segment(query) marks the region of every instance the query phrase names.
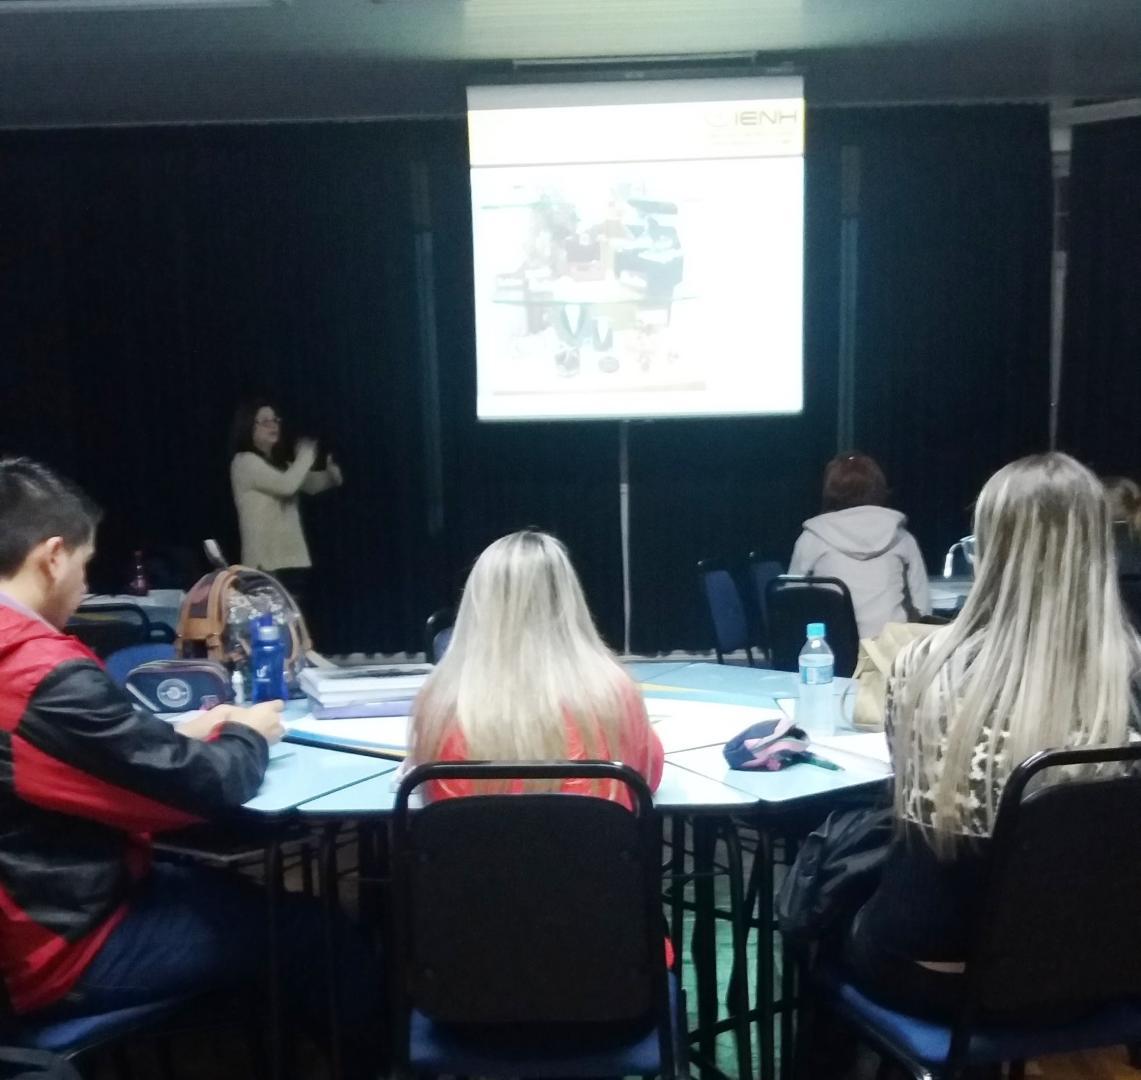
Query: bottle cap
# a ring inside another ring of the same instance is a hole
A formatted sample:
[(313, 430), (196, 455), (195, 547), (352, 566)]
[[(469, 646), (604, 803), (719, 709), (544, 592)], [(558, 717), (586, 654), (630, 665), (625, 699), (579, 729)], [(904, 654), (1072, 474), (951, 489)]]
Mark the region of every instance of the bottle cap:
[(280, 627), (275, 623), (259, 624), (256, 630), (256, 640), (260, 642), (268, 642), (277, 643), (281, 638)]
[(826, 628), (824, 623), (817, 622), (807, 624), (806, 635), (808, 639), (823, 639), (825, 636)]

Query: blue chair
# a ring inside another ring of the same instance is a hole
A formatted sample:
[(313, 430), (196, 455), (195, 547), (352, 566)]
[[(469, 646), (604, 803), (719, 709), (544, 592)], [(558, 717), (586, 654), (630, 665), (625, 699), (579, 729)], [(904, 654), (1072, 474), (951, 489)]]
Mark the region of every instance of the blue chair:
[(153, 642), (131, 645), (121, 648), (107, 656), (104, 662), (108, 675), (120, 686), (124, 686), (129, 673), (140, 665), (151, 661), (172, 659), (176, 656), (174, 644)]
[(745, 607), (731, 569), (725, 562), (715, 559), (701, 559), (698, 564), (699, 583), (706, 603), (713, 633), (714, 647), (718, 663), (725, 664), (724, 654), (744, 649), (749, 666), (754, 666), (751, 635)]
[[(400, 783), (392, 819), (394, 1054), (401, 1074), (552, 1078), (638, 1076), (683, 1077), (687, 1067), (683, 993), (666, 970), (660, 879), (661, 829), (645, 781), (628, 766), (602, 762), (426, 764), (415, 769)], [(412, 811), (409, 800), (422, 784), (446, 780), (505, 786), (515, 781), (567, 781), (622, 785), (630, 793), (633, 810), (608, 799), (546, 791), (443, 799)]]
[[(987, 891), (980, 906), (965, 974), (962, 1010), (954, 1023), (944, 1024), (901, 1013), (874, 1002), (838, 968), (825, 966), (810, 981), (812, 999), (851, 1025), (860, 1036), (919, 1080), (952, 1080), (969, 1067), (1013, 1063), (1012, 1076), (1020, 1077), (1026, 1060), (1046, 1055), (1141, 1042), (1141, 890), (1141, 775), (1141, 745), (1041, 752), (1015, 769), (1004, 789), (990, 845)], [(1068, 766), (1082, 767), (1079, 777), (1051, 785), (1028, 787), (1045, 770)], [(811, 1013), (799, 1034), (803, 1046), (811, 1037)]]
[(454, 626), (455, 614), (453, 609), (448, 608), (433, 612), (427, 619), (425, 629), (425, 658), (430, 663), (438, 663), (445, 653), (451, 641)]
[(748, 554), (748, 569), (758, 613), (758, 631), (761, 645), (768, 652), (771, 648), (771, 638), (767, 605), (767, 590), (768, 582), (784, 574), (786, 568), (779, 562), (765, 557), (756, 550)]

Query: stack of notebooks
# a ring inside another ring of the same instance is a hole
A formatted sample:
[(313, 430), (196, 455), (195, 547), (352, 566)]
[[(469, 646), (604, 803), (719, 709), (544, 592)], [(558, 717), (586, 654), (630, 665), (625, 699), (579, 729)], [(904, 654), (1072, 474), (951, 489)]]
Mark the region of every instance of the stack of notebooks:
[(300, 674), (300, 686), (309, 697), (314, 719), (323, 720), (370, 717), (407, 716), (413, 699), (431, 670), (428, 665), (335, 668), (307, 668)]

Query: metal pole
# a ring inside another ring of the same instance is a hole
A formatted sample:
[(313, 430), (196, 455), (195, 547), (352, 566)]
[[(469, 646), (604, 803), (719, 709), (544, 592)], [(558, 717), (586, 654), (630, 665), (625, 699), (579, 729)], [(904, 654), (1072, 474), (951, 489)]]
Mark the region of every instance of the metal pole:
[(621, 420), (619, 426), (619, 482), (620, 524), (623, 586), (623, 614), (624, 624), (623, 647), (624, 655), (629, 655), (631, 650), (631, 601), (629, 495), (629, 453), (628, 442), (629, 420)]

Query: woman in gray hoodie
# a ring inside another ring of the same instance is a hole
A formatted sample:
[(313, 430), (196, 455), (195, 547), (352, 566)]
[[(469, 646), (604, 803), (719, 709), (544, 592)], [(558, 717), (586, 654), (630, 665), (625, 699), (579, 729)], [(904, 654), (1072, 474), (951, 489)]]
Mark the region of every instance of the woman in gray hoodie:
[(872, 457), (857, 452), (836, 456), (825, 468), (821, 514), (804, 522), (802, 533), (793, 549), (789, 574), (837, 577), (850, 589), (861, 638), (877, 637), (888, 622), (906, 622), (931, 613), (927, 573), (917, 542), (906, 528), (906, 516), (886, 506), (889, 490), (882, 470)]

